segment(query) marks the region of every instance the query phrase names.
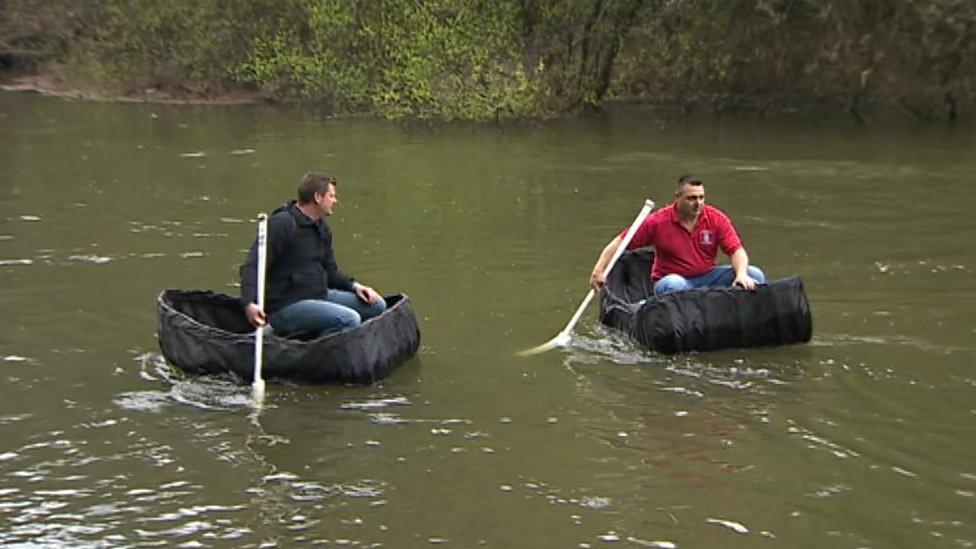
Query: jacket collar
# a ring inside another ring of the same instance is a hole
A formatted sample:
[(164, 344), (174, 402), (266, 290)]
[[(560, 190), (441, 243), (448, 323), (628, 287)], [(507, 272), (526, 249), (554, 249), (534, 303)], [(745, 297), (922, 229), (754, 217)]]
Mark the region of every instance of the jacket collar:
[(320, 238), (329, 242), (331, 232), (324, 219), (313, 220), (307, 216), (298, 208), (296, 200), (293, 200), (275, 210), (276, 211), (286, 210), (295, 222), (297, 227), (304, 228), (310, 228), (316, 231)]
[(313, 226), (320, 224), (321, 220), (313, 220), (304, 214), (298, 207), (296, 200), (292, 200), (282, 208), (287, 208), (288, 213), (293, 217), (297, 225), (304, 227)]

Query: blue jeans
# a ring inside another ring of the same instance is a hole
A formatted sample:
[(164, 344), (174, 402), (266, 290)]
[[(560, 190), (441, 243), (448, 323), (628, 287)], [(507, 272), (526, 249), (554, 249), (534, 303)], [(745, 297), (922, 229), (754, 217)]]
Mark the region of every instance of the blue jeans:
[[(684, 291), (702, 287), (723, 287), (731, 286), (736, 276), (731, 265), (722, 265), (714, 267), (704, 275), (688, 278), (675, 274), (666, 275), (656, 282), (653, 289), (654, 295), (660, 295), (672, 292)], [(748, 275), (760, 283), (765, 283), (765, 276), (762, 270), (754, 266), (748, 266)]]
[(363, 321), (383, 313), (386, 309), (386, 302), (381, 299), (373, 305), (360, 300), (355, 293), (341, 290), (328, 290), (321, 299), (306, 299), (291, 304), (271, 314), (269, 320), (274, 329), (274, 333), (286, 337), (316, 338), (328, 333), (343, 330), (357, 326)]

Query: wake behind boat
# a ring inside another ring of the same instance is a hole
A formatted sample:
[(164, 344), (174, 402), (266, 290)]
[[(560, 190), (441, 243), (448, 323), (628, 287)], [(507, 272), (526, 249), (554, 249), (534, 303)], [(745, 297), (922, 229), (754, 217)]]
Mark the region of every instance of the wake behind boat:
[[(338, 382), (371, 383), (383, 378), (418, 351), (420, 339), (420, 333), (410, 299), (401, 293), (385, 297), (388, 306), (385, 312), (353, 328), (309, 340), (279, 337), (268, 332), (264, 337), (264, 354), (263, 377), (290, 379), (317, 383)], [(171, 363), (190, 373), (203, 374), (233, 373), (245, 380), (252, 380), (254, 373), (255, 330), (247, 320), (239, 298), (204, 290), (168, 289), (157, 296), (158, 340), (163, 355)]]
[(601, 293), (601, 322), (624, 332), (634, 341), (651, 350), (668, 354), (685, 352), (779, 345), (808, 342), (812, 335), (812, 316), (801, 278), (796, 276), (759, 285), (752, 292), (736, 288), (704, 288), (655, 296), (649, 273), (653, 258), (653, 252), (637, 250), (624, 253), (614, 266)]

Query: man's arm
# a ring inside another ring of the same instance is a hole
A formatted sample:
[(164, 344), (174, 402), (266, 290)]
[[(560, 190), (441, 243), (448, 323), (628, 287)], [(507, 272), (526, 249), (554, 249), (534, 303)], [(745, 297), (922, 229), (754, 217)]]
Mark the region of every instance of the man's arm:
[(329, 286), (336, 289), (354, 292), (360, 300), (370, 304), (375, 303), (383, 298), (373, 288), (359, 283), (353, 278), (347, 275), (340, 270), (335, 259), (334, 250), (332, 246), (332, 234), (330, 229), (328, 229), (325, 255), (323, 259), (323, 267), (327, 273)]
[(325, 253), (323, 257), (322, 264), (328, 278), (328, 287), (340, 290), (355, 292), (355, 280), (340, 270), (336, 261), (333, 246), (333, 239), (331, 230), (326, 224), (325, 229)]
[(739, 247), (730, 257), (731, 262), (735, 275), (733, 285), (738, 285), (747, 290), (753, 290), (758, 282), (748, 275), (749, 259), (744, 247)]
[(256, 327), (261, 327), (265, 325), (267, 321), (264, 311), (257, 303), (257, 240), (255, 240), (246, 256), (244, 263), (240, 266), (241, 294), (241, 301), (244, 306), (245, 311), (245, 315), (251, 324)]
[[(241, 302), (245, 309), (245, 314), (250, 322), (256, 327), (264, 326), (267, 321), (264, 310), (257, 303), (257, 240), (256, 237), (240, 268), (241, 292)], [(282, 216), (273, 215), (269, 220), (266, 240), (267, 248), (266, 268), (269, 273), (272, 266), (280, 255), (289, 237), (289, 219)]]
[(605, 285), (605, 277), (603, 273), (613, 256), (622, 241), (622, 237), (618, 235), (608, 243), (601, 253), (591, 272), (590, 281), (590, 286), (594, 289), (598, 291)]

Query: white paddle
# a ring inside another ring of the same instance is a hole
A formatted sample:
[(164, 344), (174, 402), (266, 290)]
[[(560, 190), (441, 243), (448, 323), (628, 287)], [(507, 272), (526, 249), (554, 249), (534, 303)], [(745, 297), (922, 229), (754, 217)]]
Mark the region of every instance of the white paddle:
[[(591, 288), (581, 304), (564, 329), (551, 339), (541, 345), (519, 352), (519, 356), (528, 356), (545, 352), (559, 346), (565, 346), (570, 342), (571, 332), (595, 294), (595, 290)], [(631, 225), (611, 259), (603, 271), (603, 277), (606, 278), (619, 258), (623, 254), (638, 228), (654, 207), (654, 202), (648, 199), (637, 217)]]
[[(267, 215), (263, 213), (258, 213), (257, 256), (257, 304), (262, 311), (264, 311), (267, 240)], [(252, 386), (252, 396), (258, 406), (263, 405), (265, 386), (262, 376), (263, 346), (264, 326), (257, 328), (255, 332), (254, 363), (254, 376)]]

